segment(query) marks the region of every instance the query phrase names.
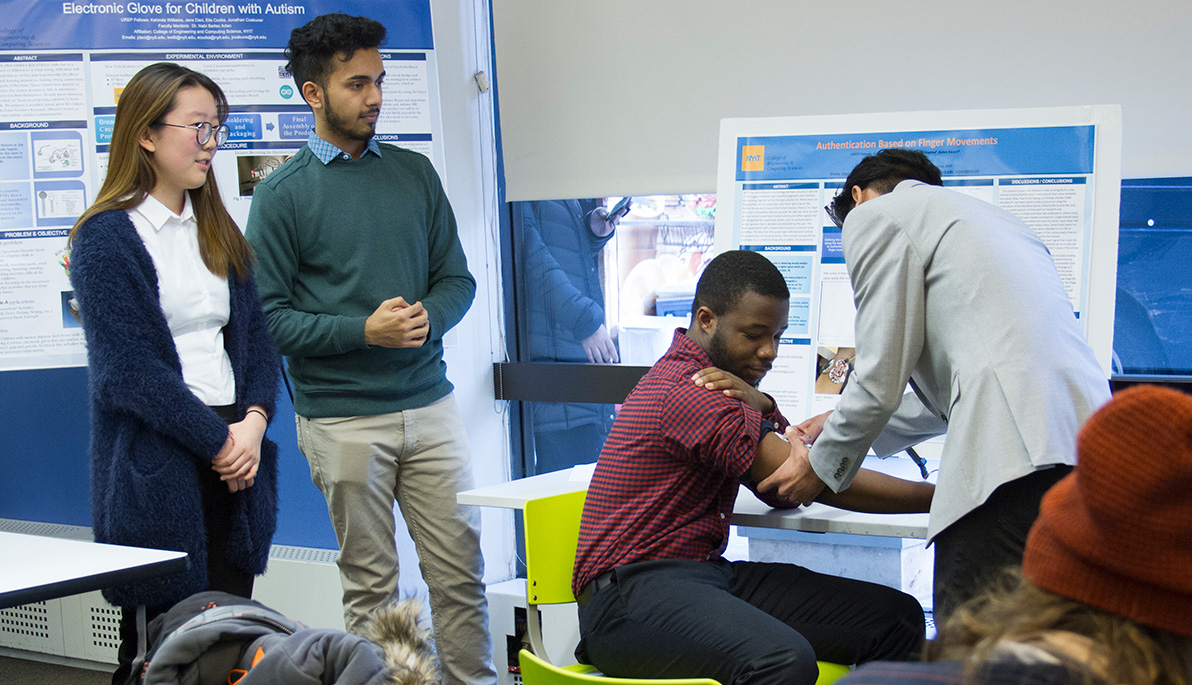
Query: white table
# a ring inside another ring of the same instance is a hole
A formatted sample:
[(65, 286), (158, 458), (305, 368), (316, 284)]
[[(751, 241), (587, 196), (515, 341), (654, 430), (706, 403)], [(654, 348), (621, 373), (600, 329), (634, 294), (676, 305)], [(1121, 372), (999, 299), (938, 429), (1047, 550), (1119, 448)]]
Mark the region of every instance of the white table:
[(456, 500), (461, 504), (524, 510), (526, 503), (531, 500), (566, 493), (586, 490), (588, 486), (588, 479), (570, 480), (572, 469), (561, 470), (477, 488), (459, 493)]
[[(774, 509), (758, 500), (747, 488), (740, 488), (731, 523), (740, 526), (819, 533), (842, 533), (889, 537), (926, 539), (928, 514), (872, 514), (847, 511), (817, 503), (807, 507), (783, 510)], [(575, 471), (568, 469), (482, 487), (459, 493), (458, 502), (462, 504), (517, 509), (524, 509), (526, 502), (532, 499), (587, 489), (591, 465), (575, 467)], [(901, 465), (893, 460), (870, 459), (865, 467), (879, 469), (906, 478), (912, 477), (893, 468), (882, 468), (884, 461), (891, 462), (890, 466)]]
[(0, 609), (90, 591), (184, 571), (188, 564), (186, 552), (130, 547), (51, 537), (5, 532), (0, 532)]

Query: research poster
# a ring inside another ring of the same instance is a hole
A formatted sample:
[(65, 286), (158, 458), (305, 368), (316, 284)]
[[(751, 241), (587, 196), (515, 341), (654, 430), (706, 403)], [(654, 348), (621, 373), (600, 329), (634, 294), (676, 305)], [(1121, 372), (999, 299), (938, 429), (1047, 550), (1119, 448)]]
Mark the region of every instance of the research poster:
[(1108, 376), (1111, 355), (1120, 172), (1120, 107), (1108, 106), (1021, 110), (912, 113), (722, 120), (718, 176), (717, 250), (750, 249), (767, 256), (785, 276), (791, 295), (788, 328), (781, 341), (779, 356), (762, 386), (794, 421), (833, 408), (846, 384), (855, 352), (853, 294), (842, 247), (841, 231), (828, 217), (824, 207), (841, 191), (845, 177), (862, 158), (884, 149), (922, 150), (942, 171), (945, 186), (1003, 208), (1031, 227), (1048, 247), (1073, 306)]
[(313, 126), (313, 117), (285, 66), (284, 48), (293, 29), (328, 11), (368, 16), (386, 25), (384, 98), (376, 139), (425, 153), (443, 174), (438, 88), (429, 0), (260, 2), (52, 2), (44, 0), (6, 0), (0, 35), (0, 187), (0, 371), (86, 365), (82, 329), (70, 313), (71, 288), (67, 234), (77, 218), (94, 199), (104, 177), (116, 105), (124, 84), (141, 68), (157, 61), (177, 62), (211, 77), (229, 97), (231, 137), (215, 156), (212, 167), (228, 210), (243, 229), (255, 185), (301, 148)]

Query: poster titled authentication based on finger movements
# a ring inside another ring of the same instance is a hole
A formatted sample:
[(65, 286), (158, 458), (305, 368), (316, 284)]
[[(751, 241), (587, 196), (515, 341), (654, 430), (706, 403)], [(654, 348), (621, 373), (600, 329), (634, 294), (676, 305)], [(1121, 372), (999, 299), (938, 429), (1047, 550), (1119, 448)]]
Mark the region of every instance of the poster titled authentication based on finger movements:
[(847, 380), (855, 345), (853, 295), (843, 252), (841, 233), (823, 209), (840, 191), (848, 174), (863, 158), (886, 148), (923, 151), (943, 173), (944, 185), (1005, 209), (1031, 227), (1048, 247), (1078, 317), (1108, 377), (1111, 358), (1120, 174), (1120, 108), (1113, 106), (1019, 110), (963, 111), (722, 120), (719, 146), (717, 250), (746, 249), (762, 252), (784, 273), (791, 295), (788, 325), (774, 367), (762, 387), (776, 398), (792, 421), (833, 408)]
[(230, 213), (243, 229), (255, 185), (303, 146), (313, 125), (313, 117), (285, 66), (284, 48), (293, 29), (326, 12), (366, 15), (386, 25), (384, 103), (377, 125), (377, 139), (421, 152), (443, 169), (438, 89), (429, 0), (258, 2), (163, 2), (6, 0), (0, 35), (0, 187), (0, 370), (79, 366), (86, 363), (82, 329), (71, 314), (70, 260), (66, 236), (77, 218), (95, 198), (104, 177), (116, 105), (124, 85), (140, 68), (159, 61), (177, 62), (211, 77), (224, 91), (230, 103), (230, 138), (213, 160), (213, 170)]

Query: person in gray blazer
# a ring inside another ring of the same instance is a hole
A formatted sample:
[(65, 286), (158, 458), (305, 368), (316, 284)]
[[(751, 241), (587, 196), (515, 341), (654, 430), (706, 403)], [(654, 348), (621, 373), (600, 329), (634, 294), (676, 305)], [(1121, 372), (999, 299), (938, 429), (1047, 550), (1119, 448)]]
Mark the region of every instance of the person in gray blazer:
[(1048, 249), (1029, 227), (1012, 215), (984, 201), (942, 187), (940, 170), (920, 151), (889, 149), (861, 160), (828, 210), (842, 228), (844, 252), (857, 306), (855, 368), (835, 410), (809, 419), (798, 427), (810, 452), (797, 466), (801, 474), (777, 492), (783, 498), (810, 503), (826, 486), (836, 493), (848, 488), (870, 448), (879, 456), (889, 456), (930, 437), (946, 434), (927, 536), (935, 548), (934, 610), (939, 621), (963, 600), (978, 593), (1000, 568), (1021, 563), (1025, 540), (1044, 492), (1072, 469), (1078, 427), (1111, 396), (1108, 382), (1083, 334)]

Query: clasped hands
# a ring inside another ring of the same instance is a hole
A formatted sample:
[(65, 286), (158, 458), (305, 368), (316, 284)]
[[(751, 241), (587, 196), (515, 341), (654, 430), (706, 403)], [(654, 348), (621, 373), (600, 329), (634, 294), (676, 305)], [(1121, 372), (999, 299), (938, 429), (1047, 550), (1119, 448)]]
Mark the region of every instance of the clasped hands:
[(230, 492), (235, 493), (251, 487), (254, 483), (260, 459), (260, 446), (267, 427), (266, 421), (262, 415), (256, 412), (248, 412), (244, 419), (228, 426), (228, 436), (222, 448), (212, 461), (211, 468), (220, 474), (220, 479), (225, 482)]
[(417, 348), (424, 344), (429, 334), (429, 321), (426, 309), (420, 301), (410, 304), (401, 296), (384, 300), (365, 321), (365, 342), (369, 345), (393, 348)]

